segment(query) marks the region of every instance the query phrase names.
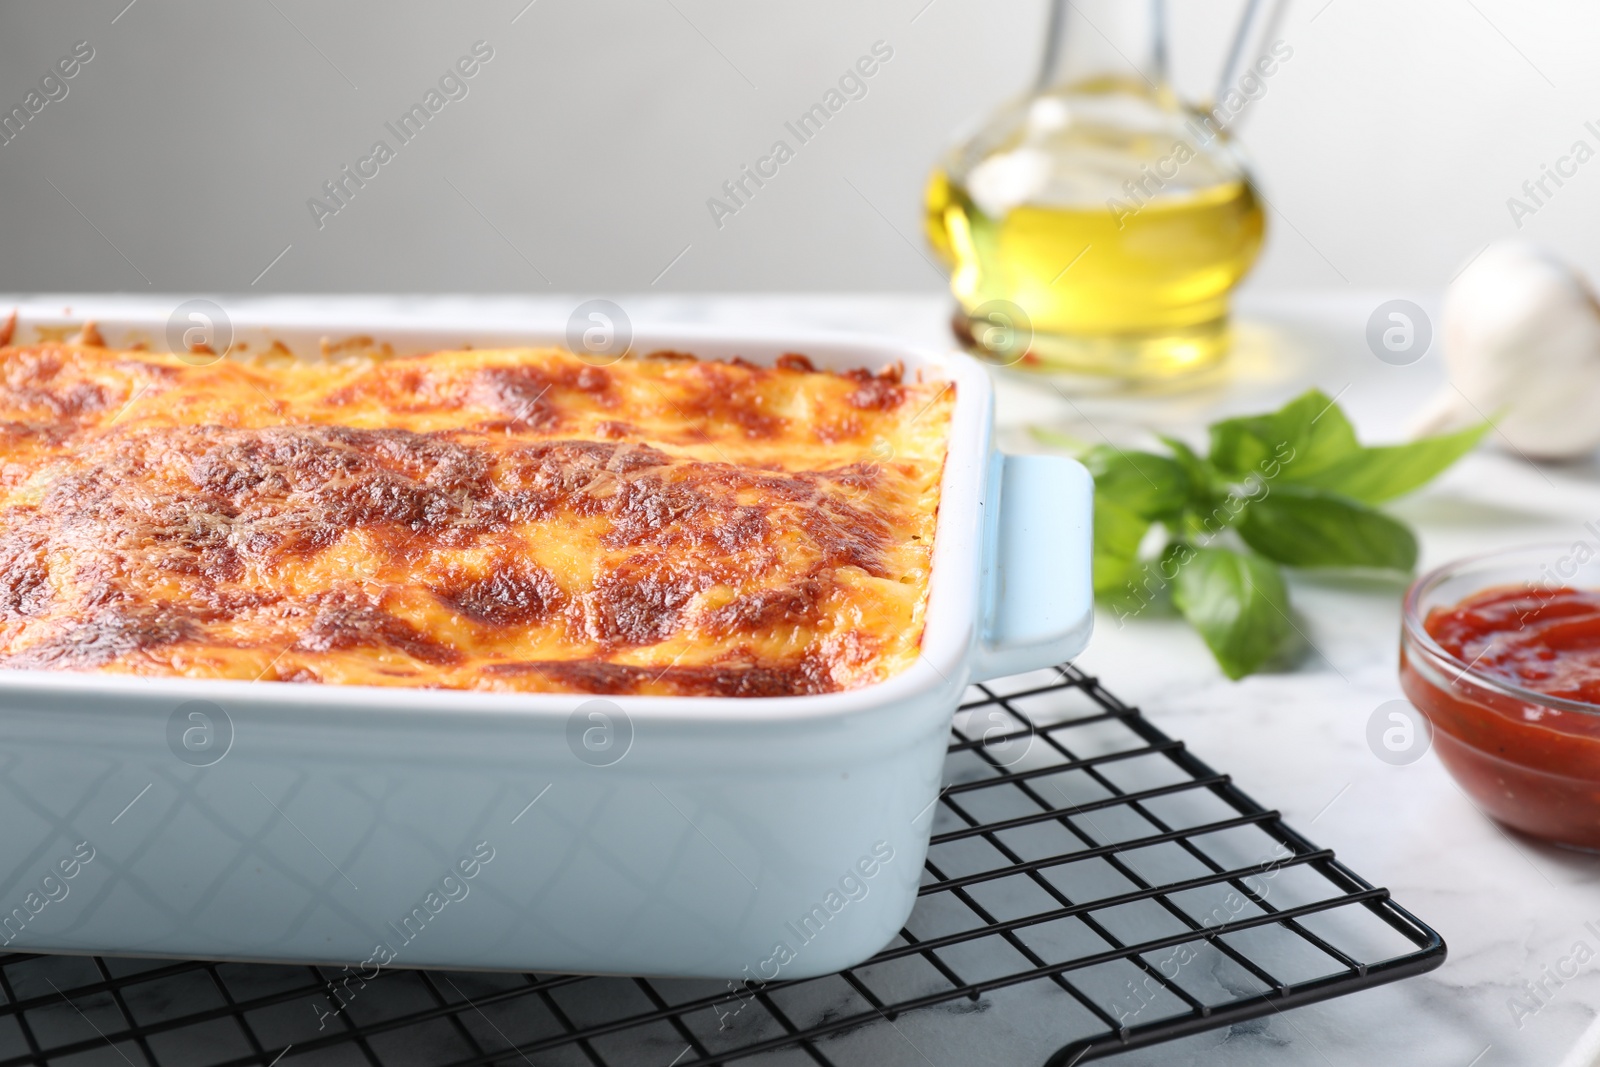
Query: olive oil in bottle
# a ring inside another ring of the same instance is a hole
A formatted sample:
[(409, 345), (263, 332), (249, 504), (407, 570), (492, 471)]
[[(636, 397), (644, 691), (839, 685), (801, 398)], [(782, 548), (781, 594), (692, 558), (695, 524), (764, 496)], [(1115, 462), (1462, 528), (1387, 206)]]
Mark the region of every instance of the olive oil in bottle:
[[(1027, 370), (1103, 376), (1138, 382), (1167, 379), (1216, 363), (1228, 350), (1228, 295), (1252, 265), (1263, 239), (1264, 215), (1243, 165), (1213, 117), (1181, 105), (1164, 81), (1159, 2), (1144, 8), (1127, 0), (1077, 0), (1054, 11), (1056, 39), (1048, 50), (1039, 90), (1010, 105), (931, 173), (926, 194), (927, 240), (950, 267), (957, 335), (980, 355)], [(1124, 34), (1120, 44), (1106, 32), (1119, 26)], [(1100, 17), (1090, 29), (1086, 6)]]

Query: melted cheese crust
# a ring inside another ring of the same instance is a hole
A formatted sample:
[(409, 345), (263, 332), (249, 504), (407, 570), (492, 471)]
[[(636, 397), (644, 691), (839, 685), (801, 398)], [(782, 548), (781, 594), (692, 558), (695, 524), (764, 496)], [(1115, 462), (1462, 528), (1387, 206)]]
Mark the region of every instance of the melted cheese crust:
[(171, 676), (520, 691), (765, 696), (826, 692), (874, 683), (910, 666), (920, 646), (953, 385), (901, 382), (898, 372), (817, 373), (799, 356), (768, 369), (662, 353), (598, 368), (560, 350), (455, 351), (400, 358), (225, 360), (198, 367), (172, 356), (56, 344), (0, 348), (0, 667), (85, 670)]

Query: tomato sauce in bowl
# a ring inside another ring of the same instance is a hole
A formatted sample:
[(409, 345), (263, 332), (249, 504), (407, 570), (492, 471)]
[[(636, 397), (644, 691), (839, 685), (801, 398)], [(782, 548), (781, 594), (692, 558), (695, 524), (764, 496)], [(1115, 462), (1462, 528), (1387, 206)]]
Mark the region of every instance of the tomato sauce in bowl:
[(1594, 589), (1552, 580), (1552, 566), (1570, 547), (1523, 549), (1461, 561), (1418, 579), (1406, 596), (1399, 677), (1407, 697), (1431, 722), (1435, 752), (1464, 790), (1487, 814), (1515, 829), (1562, 845), (1600, 851), (1600, 573)]

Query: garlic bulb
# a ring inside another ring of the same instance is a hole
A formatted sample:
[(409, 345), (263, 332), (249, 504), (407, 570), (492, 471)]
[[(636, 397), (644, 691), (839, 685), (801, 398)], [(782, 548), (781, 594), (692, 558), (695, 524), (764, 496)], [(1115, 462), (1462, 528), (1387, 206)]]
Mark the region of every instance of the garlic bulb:
[(1593, 292), (1581, 276), (1546, 250), (1518, 242), (1501, 242), (1490, 246), (1453, 281), (1445, 296), (1441, 325), (1443, 354), (1451, 383), (1415, 429), (1423, 434), (1465, 427), (1486, 417), (1495, 421), (1498, 432), (1491, 437), (1532, 459), (1557, 459), (1584, 456), (1600, 445), (1600, 310)]

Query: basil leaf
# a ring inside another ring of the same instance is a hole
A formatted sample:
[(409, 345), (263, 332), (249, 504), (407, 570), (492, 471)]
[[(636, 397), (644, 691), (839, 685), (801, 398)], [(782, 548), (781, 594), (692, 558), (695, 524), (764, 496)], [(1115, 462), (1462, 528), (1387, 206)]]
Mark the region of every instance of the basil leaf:
[(1129, 579), (1133, 588), (1128, 599), (1133, 600), (1140, 611), (1152, 607), (1163, 612), (1171, 607), (1172, 586), (1184, 562), (1192, 557), (1194, 549), (1189, 543), (1181, 540), (1171, 540), (1156, 558), (1137, 560)]
[(1302, 480), (1358, 452), (1360, 447), (1351, 424), (1333, 400), (1314, 388), (1274, 413), (1224, 420), (1210, 426), (1210, 463), (1225, 474), (1239, 478), (1258, 473), (1272, 479)]
[(1130, 578), (1140, 545), (1151, 523), (1131, 510), (1097, 492), (1094, 500), (1092, 574), (1094, 593), (1099, 596), (1123, 589)]
[(1109, 445), (1099, 445), (1079, 457), (1094, 477), (1096, 492), (1146, 519), (1153, 519), (1180, 511), (1188, 500), (1189, 480), (1182, 465), (1172, 459), (1148, 452), (1121, 450)]
[(1179, 570), (1173, 588), (1173, 603), (1203, 638), (1226, 675), (1235, 680), (1255, 671), (1280, 648), (1291, 629), (1287, 591), (1279, 568), (1264, 559), (1222, 548), (1197, 548)]
[(1420, 488), (1474, 448), (1491, 426), (1485, 424), (1455, 433), (1429, 437), (1405, 444), (1366, 448), (1308, 477), (1304, 483), (1327, 489), (1368, 504), (1385, 502)]
[(1189, 481), (1192, 492), (1200, 494), (1209, 493), (1216, 478), (1214, 469), (1207, 461), (1198, 456), (1190, 446), (1182, 440), (1166, 435), (1160, 435), (1159, 439), (1174, 453), (1174, 461), (1183, 468)]
[(1309, 568), (1326, 567), (1372, 568), (1408, 572), (1416, 565), (1417, 540), (1405, 525), (1356, 501), (1318, 489), (1280, 484), (1259, 500), (1249, 503), (1236, 529), (1247, 545), (1270, 559), (1293, 566)]
[(1123, 583), (1116, 588), (1099, 595), (1099, 601), (1114, 617), (1119, 628), (1127, 622), (1149, 613), (1156, 616), (1171, 615), (1171, 585), (1177, 569), (1159, 559), (1140, 558), (1133, 562)]
[(1160, 434), (1160, 439), (1173, 453), (1173, 458), (1184, 470), (1189, 486), (1189, 500), (1187, 506), (1190, 510), (1198, 512), (1209, 510), (1224, 491), (1223, 484), (1226, 479), (1206, 460), (1197, 455), (1193, 449), (1180, 439)]
[(1183, 441), (1162, 435), (1161, 440), (1173, 450), (1176, 459), (1184, 468), (1190, 483), (1189, 499), (1184, 513), (1174, 527), (1183, 536), (1198, 539), (1211, 539), (1233, 524), (1243, 506), (1231, 501), (1225, 479), (1205, 460), (1200, 458)]

